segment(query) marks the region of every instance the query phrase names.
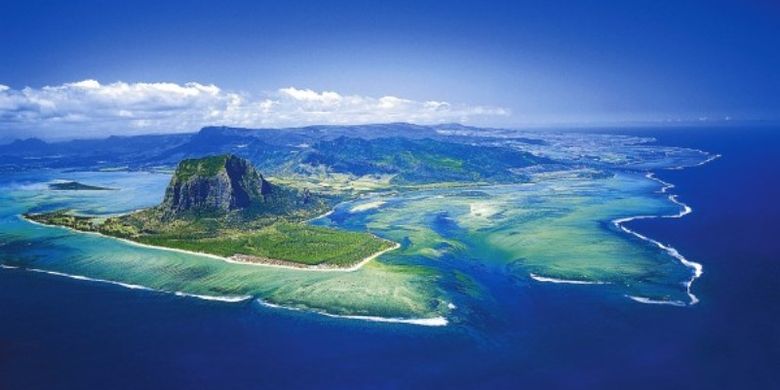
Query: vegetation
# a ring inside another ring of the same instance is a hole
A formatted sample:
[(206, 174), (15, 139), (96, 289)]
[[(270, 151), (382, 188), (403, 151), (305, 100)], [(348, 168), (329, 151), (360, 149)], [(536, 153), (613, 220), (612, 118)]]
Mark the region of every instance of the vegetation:
[(472, 182), (516, 182), (524, 179), (510, 170), (540, 163), (542, 159), (528, 153), (504, 147), (479, 146), (426, 139), (385, 138), (368, 140), (355, 138), (341, 137), (335, 140), (318, 142), (309, 152), (300, 155), (300, 163), (315, 166), (327, 166), (331, 171), (349, 173), (359, 176), (371, 174), (393, 174), (392, 183), (399, 184), (467, 181)]
[(370, 256), (393, 246), (391, 242), (367, 233), (353, 232), (313, 226), (297, 223), (279, 222), (261, 229), (247, 232), (236, 231), (213, 237), (194, 239), (159, 236), (143, 236), (138, 241), (149, 244), (214, 254), (226, 257), (237, 255), (245, 255), (272, 261), (277, 260), (308, 265), (351, 266)]
[(392, 247), (393, 243), (368, 233), (346, 231), (306, 225), (304, 221), (323, 213), (330, 208), (330, 199), (281, 185), (273, 185), (265, 181), (248, 161), (233, 156), (224, 155), (181, 161), (166, 192), (166, 199), (158, 206), (117, 217), (95, 218), (75, 215), (65, 210), (41, 214), (26, 214), (25, 218), (42, 223), (67, 227), (82, 231), (94, 232), (147, 244), (237, 258), (242, 261), (304, 266), (348, 267), (374, 254)]
[(62, 210), (43, 214), (24, 214), (24, 217), (33, 221), (46, 224), (62, 226), (85, 231), (97, 231), (97, 226), (92, 218), (72, 215), (66, 211)]
[[(138, 224), (142, 217), (137, 213), (121, 217), (113, 217), (102, 220), (96, 218), (72, 215), (63, 210), (41, 214), (25, 214), (25, 218), (44, 224), (62, 226), (82, 231), (94, 232), (151, 245), (205, 253), (226, 257), (237, 255), (252, 256), (243, 260), (267, 263), (287, 263), (309, 265), (321, 265), (337, 267), (349, 267), (374, 254), (392, 247), (393, 243), (368, 233), (340, 230), (278, 220), (260, 228), (252, 229), (234, 229), (222, 228), (219, 219), (212, 218), (146, 225)], [(150, 217), (149, 211), (141, 214)], [(150, 228), (161, 228), (161, 230), (147, 230)]]
[[(355, 264), (367, 257), (392, 247), (393, 243), (368, 233), (339, 230), (280, 220), (258, 229), (234, 229), (222, 228), (218, 219), (210, 218), (202, 220), (178, 221), (168, 224), (151, 225), (140, 228), (137, 224), (144, 215), (150, 217), (149, 211), (101, 220), (96, 218), (73, 215), (61, 210), (50, 213), (38, 214), (25, 214), (26, 218), (43, 224), (62, 226), (82, 231), (99, 233), (115, 237), (128, 239), (145, 244), (211, 254), (226, 257), (241, 255), (255, 257), (243, 260), (270, 263), (285, 263), (347, 267)], [(156, 227), (162, 230), (148, 231), (148, 227)]]
[(180, 161), (175, 173), (175, 178), (181, 181), (185, 181), (195, 176), (204, 176), (209, 177), (217, 175), (225, 166), (229, 156), (227, 155), (218, 155), (195, 159), (188, 159)]
[(53, 190), (114, 190), (111, 188), (89, 185), (85, 184), (74, 181), (68, 181), (66, 182), (61, 182), (53, 183), (49, 184), (49, 188)]

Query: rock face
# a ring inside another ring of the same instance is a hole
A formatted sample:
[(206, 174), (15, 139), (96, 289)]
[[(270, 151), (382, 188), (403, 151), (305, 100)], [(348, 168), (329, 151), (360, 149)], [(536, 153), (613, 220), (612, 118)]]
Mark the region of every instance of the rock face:
[(196, 159), (183, 160), (179, 164), (166, 190), (165, 196), (161, 207), (167, 215), (173, 216), (188, 212), (212, 212), (225, 213), (235, 210), (240, 210), (249, 208), (265, 201), (268, 196), (274, 191), (274, 187), (260, 175), (249, 161), (232, 155), (220, 155)]

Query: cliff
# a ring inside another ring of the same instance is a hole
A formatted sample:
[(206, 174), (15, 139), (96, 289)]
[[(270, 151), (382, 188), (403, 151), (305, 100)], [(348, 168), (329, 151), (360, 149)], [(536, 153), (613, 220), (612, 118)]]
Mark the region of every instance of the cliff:
[(274, 187), (259, 174), (249, 161), (232, 155), (221, 155), (195, 159), (182, 160), (179, 164), (166, 190), (164, 199), (160, 207), (168, 215), (177, 215), (188, 211), (225, 213), (235, 210), (248, 209), (264, 202), (274, 191)]

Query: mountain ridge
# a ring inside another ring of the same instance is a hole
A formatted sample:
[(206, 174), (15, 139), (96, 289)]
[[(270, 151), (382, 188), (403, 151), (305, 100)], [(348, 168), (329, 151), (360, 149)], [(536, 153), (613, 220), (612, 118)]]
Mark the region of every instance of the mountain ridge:
[(273, 187), (252, 165), (249, 161), (231, 154), (225, 154), (196, 159), (187, 159), (180, 162), (166, 190), (164, 199), (160, 207), (164, 210), (167, 215), (174, 215), (190, 211), (206, 211), (229, 212), (233, 210), (242, 210), (265, 201), (265, 197), (271, 193)]
[(299, 191), (282, 185), (275, 185), (266, 180), (250, 161), (232, 154), (222, 154), (193, 159), (182, 160), (178, 165), (166, 190), (163, 202), (156, 208), (162, 212), (163, 219), (208, 215), (219, 216), (234, 213), (244, 214), (248, 216), (263, 215), (283, 215), (301, 208), (319, 207), (324, 200), (306, 190)]

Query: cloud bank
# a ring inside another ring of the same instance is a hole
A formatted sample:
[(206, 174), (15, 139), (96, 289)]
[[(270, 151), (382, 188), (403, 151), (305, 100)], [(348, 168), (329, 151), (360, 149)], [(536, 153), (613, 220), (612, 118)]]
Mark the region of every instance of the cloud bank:
[(194, 131), (205, 125), (222, 125), (259, 128), (301, 126), (313, 124), (355, 124), (405, 121), (419, 123), (468, 122), (481, 118), (510, 115), (508, 110), (498, 107), (472, 106), (439, 101), (419, 101), (392, 96), (374, 97), (341, 94), (331, 91), (318, 91), (288, 87), (258, 97), (242, 92), (224, 90), (215, 85), (192, 82), (184, 84), (168, 83), (136, 83), (116, 82), (104, 85), (92, 79), (54, 86), (15, 89), (0, 84), (0, 129), (3, 133), (19, 135), (25, 133), (58, 137), (81, 135), (158, 133)]

